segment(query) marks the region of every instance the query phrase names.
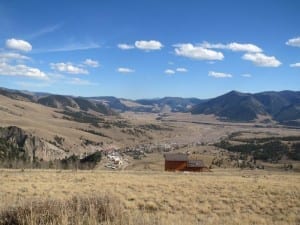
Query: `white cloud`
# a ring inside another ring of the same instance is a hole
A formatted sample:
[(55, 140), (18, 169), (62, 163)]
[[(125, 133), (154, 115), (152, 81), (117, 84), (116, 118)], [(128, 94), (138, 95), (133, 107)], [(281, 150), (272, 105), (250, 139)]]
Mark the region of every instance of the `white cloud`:
[(212, 77), (219, 78), (230, 78), (233, 76), (231, 74), (219, 72), (211, 71), (210, 70), (208, 75)]
[(35, 68), (20, 64), (21, 65), (10, 65), (4, 62), (0, 62), (0, 75), (9, 76), (21, 76), (33, 78), (44, 79), (48, 79), (47, 75), (43, 72), (41, 71), (37, 68)]
[(175, 74), (175, 71), (171, 69), (167, 69), (163, 72), (169, 75)]
[(95, 60), (90, 59), (86, 59), (83, 63), (88, 66), (96, 68), (97, 67), (99, 67), (99, 62)]
[(29, 60), (30, 58), (26, 56), (22, 55), (18, 53), (11, 52), (7, 52), (5, 53), (0, 53), (0, 62), (5, 62), (13, 60)]
[(117, 69), (117, 72), (122, 73), (132, 73), (136, 71), (130, 68), (121, 67)]
[(224, 56), (221, 52), (218, 52), (213, 50), (207, 49), (203, 47), (199, 46), (193, 46), (195, 45), (188, 43), (184, 43), (186, 44), (180, 44), (174, 45), (175, 49), (175, 53), (176, 55), (185, 57), (198, 60), (223, 60)]
[(255, 52), (262, 52), (262, 49), (257, 46), (256, 45), (247, 43), (246, 44), (234, 43), (236, 42), (232, 43), (231, 43), (227, 45), (228, 49), (232, 50), (233, 51), (238, 51)]
[(289, 39), (286, 43), (286, 45), (292, 46), (295, 47), (300, 47), (300, 37), (296, 37), (296, 38)]
[(52, 26), (45, 27), (32, 34), (27, 37), (29, 38), (36, 38), (42, 36), (46, 34), (51, 33), (59, 29), (63, 26), (63, 23), (59, 23), (61, 24), (57, 24)]
[(300, 62), (297, 63), (291, 64), (290, 63), (290, 67), (300, 67)]
[(256, 66), (265, 67), (277, 67), (281, 65), (281, 62), (278, 60), (273, 56), (267, 56), (262, 53), (247, 53), (243, 55), (242, 59), (252, 61)]
[(68, 82), (69, 84), (78, 85), (84, 85), (88, 86), (92, 85), (96, 85), (96, 83), (93, 83), (87, 80), (85, 80), (78, 78), (74, 78), (72, 79)]
[(237, 51), (254, 52), (262, 52), (262, 49), (255, 45), (250, 43), (237, 43), (235, 42), (227, 44), (223, 44), (219, 43), (217, 44), (213, 44), (206, 42), (202, 43), (201, 46), (205, 48), (222, 49), (227, 49), (233, 51)]
[(159, 41), (153, 40), (148, 41), (142, 40), (138, 41), (135, 42), (135, 47), (139, 49), (147, 51), (154, 50), (160, 50), (163, 46)]
[(123, 50), (128, 50), (136, 48), (132, 45), (127, 44), (123, 43), (116, 45), (119, 46), (117, 47)]
[(252, 75), (250, 74), (243, 74), (240, 76), (248, 78), (252, 77)]
[(61, 72), (63, 72), (71, 74), (86, 74), (90, 73), (86, 70), (77, 66), (74, 66), (72, 63), (68, 62), (66, 63), (51, 63), (50, 65), (52, 69)]
[(20, 40), (12, 38), (13, 39), (7, 39), (6, 42), (6, 47), (11, 49), (23, 51), (28, 52), (32, 50), (32, 47), (30, 43), (26, 41), (22, 40)]
[(189, 71), (185, 68), (181, 67), (180, 68), (176, 68), (176, 71), (179, 72), (187, 72)]
[(46, 52), (61, 52), (76, 51), (80, 51), (92, 49), (97, 49), (101, 47), (99, 44), (92, 42), (89, 42), (85, 43), (70, 43), (64, 46), (58, 48), (46, 49), (41, 49), (34, 51), (37, 52), (41, 53)]

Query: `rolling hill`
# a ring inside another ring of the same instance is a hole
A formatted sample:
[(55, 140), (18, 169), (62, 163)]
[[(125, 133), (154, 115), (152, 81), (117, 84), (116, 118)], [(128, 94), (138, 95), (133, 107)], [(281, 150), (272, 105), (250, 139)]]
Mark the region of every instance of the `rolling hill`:
[(105, 115), (110, 115), (114, 114), (114, 111), (110, 109), (107, 105), (103, 104), (100, 102), (94, 102), (87, 99), (86, 98), (69, 96), (43, 93), (37, 93), (25, 91), (21, 91), (8, 89), (4, 88), (0, 88), (0, 95), (8, 97), (12, 99), (26, 101), (40, 104), (49, 107), (59, 109), (72, 110), (79, 111), (77, 110), (87, 111), (91, 110)]
[(134, 100), (112, 97), (92, 97), (86, 99), (96, 102), (100, 102), (119, 112), (129, 111), (136, 112), (147, 112), (151, 113), (170, 112), (187, 112), (195, 105), (200, 103), (204, 101), (196, 98), (188, 98), (172, 97), (168, 97), (152, 99), (142, 99)]

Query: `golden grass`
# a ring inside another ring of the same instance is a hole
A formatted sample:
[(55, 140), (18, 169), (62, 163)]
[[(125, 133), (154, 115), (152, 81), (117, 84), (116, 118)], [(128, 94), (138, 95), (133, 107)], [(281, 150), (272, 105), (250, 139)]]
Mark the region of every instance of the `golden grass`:
[[(126, 224), (133, 224), (137, 223), (144, 224), (276, 224), (300, 224), (300, 174), (259, 171), (217, 170), (211, 173), (176, 173), (154, 172), (134, 172), (128, 171), (122, 172), (86, 171), (49, 171), (33, 170), (24, 172), (8, 170), (0, 170), (0, 209), (4, 210), (8, 207), (18, 206), (28, 202), (39, 201), (65, 200), (75, 196), (96, 196), (111, 195), (119, 199), (128, 217)], [(143, 221), (135, 219), (142, 217)]]

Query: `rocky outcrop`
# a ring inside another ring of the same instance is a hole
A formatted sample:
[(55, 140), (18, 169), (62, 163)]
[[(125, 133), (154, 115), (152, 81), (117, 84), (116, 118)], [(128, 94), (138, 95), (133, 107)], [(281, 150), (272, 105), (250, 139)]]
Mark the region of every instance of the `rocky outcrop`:
[(38, 160), (42, 159), (47, 160), (60, 159), (65, 157), (66, 155), (65, 151), (46, 141), (36, 136), (32, 135), (20, 128), (15, 126), (9, 126), (11, 127), (0, 128), (0, 159), (4, 160), (11, 159), (19, 160), (20, 159), (31, 162), (37, 159)]

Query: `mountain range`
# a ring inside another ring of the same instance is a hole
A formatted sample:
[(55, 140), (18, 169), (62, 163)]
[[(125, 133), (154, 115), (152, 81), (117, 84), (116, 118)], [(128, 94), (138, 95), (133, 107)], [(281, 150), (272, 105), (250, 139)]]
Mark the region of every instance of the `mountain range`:
[(223, 119), (231, 121), (252, 121), (258, 118), (259, 115), (266, 116), (282, 124), (289, 125), (300, 125), (300, 92), (294, 91), (268, 92), (256, 93), (257, 94), (242, 93), (235, 91), (230, 92), (194, 106), (191, 111), (192, 114), (213, 114)]
[(300, 126), (300, 91), (282, 91), (278, 92), (272, 91), (253, 94), (234, 91), (225, 94), (215, 98), (205, 100), (196, 98), (164, 97), (165, 98), (147, 99), (133, 100), (108, 96), (104, 97), (78, 97), (62, 95), (57, 95), (45, 93), (38, 93), (0, 88), (0, 94), (13, 99), (28, 101), (54, 108), (69, 110), (78, 110), (87, 111), (91, 110), (106, 115), (111, 115), (120, 112), (130, 111), (137, 112), (159, 113), (176, 112), (198, 114), (212, 114), (223, 120), (234, 121), (247, 122), (256, 120), (260, 115), (285, 125)]

